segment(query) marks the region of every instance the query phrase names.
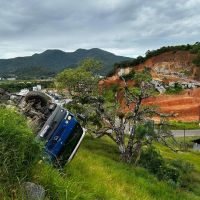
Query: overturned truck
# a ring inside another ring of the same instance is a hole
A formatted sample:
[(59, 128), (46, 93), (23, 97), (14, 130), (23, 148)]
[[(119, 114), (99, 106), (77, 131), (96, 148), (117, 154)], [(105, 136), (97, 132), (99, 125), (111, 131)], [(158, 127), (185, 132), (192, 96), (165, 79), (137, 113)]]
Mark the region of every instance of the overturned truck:
[(30, 92), (23, 96), (12, 94), (0, 89), (0, 103), (14, 105), (18, 107), (21, 113), (22, 113), (28, 118), (33, 129), (36, 134), (36, 139), (44, 141), (45, 156), (46, 160), (50, 161), (54, 166), (58, 167), (62, 167), (72, 159), (81, 143), (82, 140), (85, 134), (85, 132), (75, 117), (69, 111), (58, 105), (52, 102), (51, 97), (42, 92), (34, 91)]

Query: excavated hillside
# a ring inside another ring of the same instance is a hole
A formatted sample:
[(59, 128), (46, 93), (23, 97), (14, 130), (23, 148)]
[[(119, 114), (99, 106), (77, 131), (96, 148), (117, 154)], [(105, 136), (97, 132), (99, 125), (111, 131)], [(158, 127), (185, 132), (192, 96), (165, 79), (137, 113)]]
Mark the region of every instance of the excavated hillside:
[(155, 78), (159, 78), (163, 81), (163, 78), (170, 80), (185, 79), (190, 79), (199, 80), (200, 78), (200, 71), (198, 67), (197, 67), (193, 64), (193, 60), (196, 58), (196, 54), (192, 54), (188, 51), (179, 51), (173, 52), (175, 51), (169, 51), (171, 52), (166, 52), (161, 54), (157, 56), (155, 56), (149, 59), (143, 63), (134, 67), (135, 70), (142, 70), (145, 66), (149, 68), (151, 68), (152, 72), (151, 72), (153, 77)]
[[(147, 99), (143, 102), (143, 105), (154, 106), (158, 106), (158, 110), (163, 113), (170, 113), (175, 115), (175, 117), (171, 117), (172, 120), (181, 121), (197, 121), (199, 120), (200, 108), (200, 88), (196, 88), (198, 89), (188, 90), (184, 91), (182, 94), (178, 95), (161, 95), (156, 97), (152, 97)], [(118, 99), (121, 105), (122, 110), (126, 112), (130, 111), (133, 107), (134, 105), (129, 106), (131, 107), (127, 107), (124, 99), (122, 98), (123, 94), (119, 93), (118, 95)]]
[[(188, 82), (186, 83), (194, 82), (198, 82), (200, 79), (200, 69), (193, 64), (193, 60), (196, 58), (196, 54), (192, 54), (188, 51), (169, 51), (153, 57), (145, 61), (145, 62), (134, 67), (127, 67), (123, 72), (127, 75), (131, 70), (138, 71), (142, 71), (146, 67), (150, 68), (153, 79), (160, 80), (166, 83), (175, 82)], [(165, 95), (163, 94), (156, 97), (145, 100), (144, 105), (157, 105), (162, 112), (167, 113), (175, 113), (176, 115), (175, 120), (186, 121), (195, 121), (199, 120), (200, 92), (200, 88), (195, 89), (190, 89), (184, 90), (181, 94), (175, 95)], [(108, 88), (112, 85), (118, 85), (122, 86), (123, 84), (119, 77), (120, 73), (120, 69), (117, 69), (112, 77), (110, 77), (105, 80), (100, 82), (101, 87)], [(118, 95), (118, 99), (124, 111), (129, 111), (130, 109), (125, 106), (125, 102), (122, 98), (123, 95), (120, 92)], [(134, 85), (134, 81), (129, 81), (129, 85)]]
[(199, 120), (200, 108), (200, 88), (197, 89), (184, 91), (186, 92), (180, 95), (172, 95), (174, 96), (165, 95), (159, 96), (155, 98), (150, 98), (145, 101), (145, 104), (148, 105), (158, 105), (161, 112), (166, 113), (173, 113), (177, 116), (173, 118), (173, 120), (188, 121), (197, 121)]
[(135, 66), (130, 66), (126, 67), (122, 70), (120, 67), (116, 69), (114, 74), (111, 78), (110, 76), (109, 79), (117, 79), (119, 76), (121, 69), (123, 72), (123, 74), (127, 74), (132, 70), (136, 71), (140, 71), (144, 69), (144, 67), (150, 68), (153, 78), (158, 78), (162, 80), (165, 79), (174, 80), (183, 79), (187, 79), (200, 80), (200, 69), (193, 64), (193, 62), (197, 56), (196, 54), (193, 54), (188, 51), (169, 51), (156, 56), (152, 57), (148, 59), (144, 62)]

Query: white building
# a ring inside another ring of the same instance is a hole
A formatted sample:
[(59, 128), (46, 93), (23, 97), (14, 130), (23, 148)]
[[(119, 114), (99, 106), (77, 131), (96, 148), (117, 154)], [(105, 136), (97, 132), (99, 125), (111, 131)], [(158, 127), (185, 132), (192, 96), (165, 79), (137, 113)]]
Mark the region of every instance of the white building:
[(11, 77), (9, 78), (6, 79), (12, 81), (15, 80), (17, 79), (15, 77)]
[(41, 85), (38, 85), (33, 87), (33, 91), (40, 91), (42, 89)]

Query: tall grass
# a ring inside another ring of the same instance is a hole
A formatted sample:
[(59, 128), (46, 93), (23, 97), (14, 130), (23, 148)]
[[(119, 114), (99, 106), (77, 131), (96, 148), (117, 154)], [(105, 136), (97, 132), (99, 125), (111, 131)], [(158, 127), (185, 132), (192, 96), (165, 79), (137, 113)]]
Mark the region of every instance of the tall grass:
[[(175, 153), (156, 143), (156, 147), (166, 159), (177, 159), (186, 160), (193, 164), (196, 170), (192, 175), (196, 177), (195, 183), (190, 190), (182, 189), (164, 181), (160, 181), (146, 170), (140, 167), (136, 167), (120, 162), (117, 148), (108, 138), (96, 139), (86, 136), (77, 154), (70, 164), (65, 167), (63, 171), (59, 171), (48, 164), (43, 162), (37, 162), (39, 157), (40, 147), (34, 141), (34, 137), (26, 124), (26, 120), (13, 110), (8, 110), (4, 108), (0, 108), (0, 195), (0, 199), (12, 199), (10, 193), (10, 189), (18, 189), (19, 184), (27, 180), (40, 184), (46, 189), (46, 199), (53, 200), (144, 200), (196, 200), (200, 199), (200, 164), (199, 153), (192, 152), (183, 152)], [(19, 196), (14, 199), (23, 199)]]
[[(191, 191), (187, 191), (183, 189), (177, 188), (166, 182), (160, 181), (146, 170), (142, 168), (133, 166), (120, 162), (118, 158), (118, 152), (116, 146), (111, 141), (104, 138), (97, 140), (98, 139), (93, 139), (87, 136), (83, 142), (77, 154), (71, 163), (67, 165), (62, 173), (44, 164), (40, 164), (34, 171), (35, 177), (35, 181), (45, 186), (47, 192), (47, 196), (51, 199), (64, 199), (105, 200), (144, 200), (151, 200), (155, 199), (160, 200), (181, 200), (192, 199), (190, 200), (200, 199), (200, 195)], [(189, 155), (194, 156), (191, 152)], [(174, 153), (171, 154), (175, 157)]]
[(25, 119), (18, 113), (14, 110), (0, 107), (0, 186), (1, 190), (11, 192), (21, 182), (29, 179), (33, 165), (34, 165), (39, 155), (40, 149), (39, 145), (34, 141), (34, 137), (32, 133), (28, 127)]

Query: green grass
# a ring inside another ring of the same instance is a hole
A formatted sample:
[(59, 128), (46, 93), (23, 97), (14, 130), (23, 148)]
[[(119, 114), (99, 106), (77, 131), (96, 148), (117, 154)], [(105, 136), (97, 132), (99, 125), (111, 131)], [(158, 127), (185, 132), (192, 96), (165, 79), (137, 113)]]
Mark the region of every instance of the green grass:
[[(0, 177), (0, 199), (6, 200), (11, 198), (11, 190), (4, 189), (9, 186), (5, 179), (6, 178), (10, 180), (14, 179), (19, 180), (12, 189), (17, 191), (18, 199), (21, 200), (20, 192), (19, 188), (23, 181), (30, 181), (41, 184), (45, 188), (47, 196), (45, 200), (130, 200), (195, 200), (200, 199), (200, 153), (191, 151), (174, 153), (167, 148), (157, 143), (155, 148), (159, 149), (165, 159), (180, 159), (192, 163), (196, 170), (190, 175), (194, 177), (193, 183), (188, 183), (190, 191), (176, 187), (164, 181), (159, 181), (151, 174), (146, 170), (140, 167), (136, 167), (120, 162), (119, 157), (118, 150), (115, 144), (108, 138), (94, 139), (89, 136), (86, 136), (77, 154), (70, 164), (66, 166), (62, 172), (39, 160), (32, 162), (31, 167), (32, 170), (29, 174), (29, 165), (21, 166), (22, 162), (28, 160), (25, 156), (25, 152), (29, 152), (28, 157), (30, 161), (31, 155), (35, 155), (30, 145), (32, 143), (28, 140), (22, 140), (25, 136), (31, 134), (31, 130), (27, 127), (25, 118), (21, 117), (15, 110), (7, 110), (1, 107), (0, 112), (0, 133), (1, 139), (0, 144), (1, 150)], [(186, 138), (187, 143), (194, 138)], [(9, 160), (9, 165), (4, 165)], [(178, 138), (179, 142), (184, 139)], [(21, 172), (26, 173), (20, 176)], [(4, 146), (9, 142), (10, 145)], [(18, 168), (20, 173), (16, 172)], [(10, 154), (6, 157), (6, 153)], [(13, 164), (15, 160), (16, 165)]]
[[(51, 167), (44, 164), (40, 164), (35, 168), (34, 175), (35, 181), (45, 186), (49, 199), (64, 199), (107, 200), (142, 200), (140, 199), (149, 200), (155, 199), (160, 200), (173, 200), (178, 199), (176, 200), (192, 199), (190, 200), (200, 199), (200, 194), (198, 193), (199, 185), (195, 185), (196, 189), (192, 193), (179, 188), (175, 188), (171, 185), (165, 182), (157, 180), (154, 176), (150, 174), (143, 168), (135, 167), (119, 162), (117, 148), (108, 138), (97, 139), (93, 139), (88, 136), (86, 136), (77, 154), (71, 163), (64, 168), (64, 173), (59, 172)], [(200, 170), (200, 164), (199, 153), (190, 152), (186, 153), (174, 153), (161, 145), (157, 145), (164, 157), (168, 159), (176, 159), (178, 158), (186, 160), (194, 164), (196, 171), (196, 176), (199, 176)]]
[(191, 130), (200, 129), (199, 124), (199, 122), (197, 121), (190, 122), (174, 121), (170, 121), (170, 128), (173, 130), (182, 130), (186, 129), (187, 130)]

